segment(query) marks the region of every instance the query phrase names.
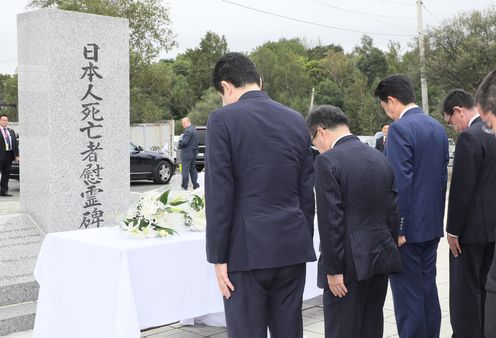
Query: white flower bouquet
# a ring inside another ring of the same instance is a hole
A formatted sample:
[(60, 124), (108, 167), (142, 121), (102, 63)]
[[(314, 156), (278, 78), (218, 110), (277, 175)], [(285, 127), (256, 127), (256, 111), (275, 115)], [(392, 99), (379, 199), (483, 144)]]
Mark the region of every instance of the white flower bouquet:
[[(204, 198), (196, 194), (189, 195), (177, 192), (171, 194), (170, 190), (161, 193), (147, 193), (137, 202), (136, 206), (130, 209), (121, 224), (121, 229), (127, 232), (130, 236), (140, 238), (166, 237), (174, 235), (178, 233), (177, 229), (183, 226), (192, 231), (204, 231), (206, 223)], [(170, 197), (175, 194), (174, 199)]]

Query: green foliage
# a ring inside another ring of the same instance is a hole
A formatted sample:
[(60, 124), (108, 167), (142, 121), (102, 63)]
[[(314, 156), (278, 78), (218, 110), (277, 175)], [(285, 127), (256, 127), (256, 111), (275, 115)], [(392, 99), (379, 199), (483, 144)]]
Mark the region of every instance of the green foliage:
[(199, 101), (197, 101), (188, 116), (193, 124), (199, 126), (206, 125), (208, 118), (209, 114), (222, 106), (222, 101), (218, 93), (212, 88), (206, 90), (204, 94)]
[(162, 62), (140, 66), (140, 72), (131, 78), (131, 110), (130, 108), (131, 123), (154, 122), (166, 119), (173, 119), (170, 111), (171, 91), (174, 81), (174, 73), (170, 64)]
[(130, 36), (130, 44), (131, 54), (135, 56), (131, 68), (140, 62), (148, 63), (162, 51), (168, 51), (175, 44), (170, 26), (169, 9), (163, 5), (161, 0), (140, 0), (136, 1), (126, 0), (32, 0), (28, 6), (35, 8), (56, 8), (66, 10), (110, 16), (127, 18), (129, 20)]
[(426, 51), (426, 59), (430, 79), (446, 91), (455, 88), (463, 88), (474, 93), (484, 76), (490, 71), (496, 68), (496, 16), (496, 6), (484, 12), (478, 11), (461, 14), (448, 21), (444, 21), (440, 26), (430, 29), (428, 33), (428, 47)]
[[(17, 105), (18, 101), (18, 93), (17, 74), (13, 75), (4, 74), (0, 74), (0, 103), (12, 105)], [(0, 114), (6, 114), (11, 121), (18, 121), (17, 109), (13, 107), (2, 107), (0, 110)]]
[(307, 61), (305, 48), (299, 40), (295, 39), (291, 40), (282, 39), (277, 42), (269, 42), (257, 48), (250, 56), (257, 68), (263, 80), (263, 88), (273, 99), (291, 107), (299, 112), (306, 113), (309, 107), (311, 90), (312, 86), (310, 77), (307, 71)]
[(195, 96), (195, 99), (199, 99), (205, 90), (211, 86), (211, 77), (216, 61), (228, 51), (228, 47), (227, 42), (224, 36), (220, 36), (212, 32), (207, 32), (200, 42), (199, 47), (194, 49), (188, 49), (182, 58), (183, 58), (183, 69), (186, 70), (184, 62), (189, 63), (189, 68), (187, 78), (189, 85)]
[(388, 68), (387, 59), (383, 52), (376, 47), (373, 46), (373, 41), (371, 37), (364, 35), (361, 41), (361, 46), (356, 46), (354, 52), (357, 58), (356, 63), (359, 70), (367, 77), (367, 83), (370, 87), (374, 83), (376, 79), (380, 79), (384, 77)]

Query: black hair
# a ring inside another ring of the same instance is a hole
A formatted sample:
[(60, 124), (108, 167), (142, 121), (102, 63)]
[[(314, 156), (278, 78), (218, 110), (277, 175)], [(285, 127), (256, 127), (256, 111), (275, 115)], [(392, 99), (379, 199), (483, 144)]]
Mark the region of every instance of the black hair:
[(379, 98), (382, 102), (387, 102), (388, 96), (394, 97), (398, 100), (404, 105), (410, 104), (415, 102), (415, 93), (413, 85), (408, 77), (402, 74), (395, 74), (387, 77), (380, 81), (374, 92), (374, 96)]
[(391, 124), (389, 123), (384, 123), (381, 125), (381, 129), (385, 127), (385, 126), (389, 126)]
[(0, 119), (3, 117), (7, 117), (8, 119), (8, 115), (4, 114), (0, 114)]
[(476, 104), (482, 108), (482, 112), (485, 113), (489, 112), (496, 115), (496, 70), (492, 70), (489, 74), (488, 73), (481, 83), (478, 88), (476, 94), (475, 100)]
[(223, 94), (223, 88), (221, 85), (221, 81), (225, 81), (231, 83), (234, 87), (238, 88), (248, 84), (260, 84), (260, 77), (253, 62), (246, 56), (240, 53), (227, 53), (218, 60), (213, 71), (212, 81), (213, 85), (217, 91)]
[(443, 101), (442, 106), (442, 113), (447, 115), (452, 116), (454, 112), (453, 109), (455, 106), (462, 107), (469, 109), (471, 109), (475, 107), (474, 99), (471, 94), (466, 91), (462, 89), (452, 89), (447, 95)]
[(318, 127), (329, 129), (333, 129), (340, 125), (349, 125), (349, 120), (347, 116), (342, 112), (340, 108), (330, 105), (320, 105), (311, 110), (309, 114), (306, 119), (307, 126), (313, 136)]

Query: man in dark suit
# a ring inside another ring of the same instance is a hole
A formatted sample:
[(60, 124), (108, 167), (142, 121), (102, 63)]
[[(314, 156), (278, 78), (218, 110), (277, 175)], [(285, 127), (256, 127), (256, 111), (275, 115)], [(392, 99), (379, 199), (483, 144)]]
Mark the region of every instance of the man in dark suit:
[(396, 121), (390, 125), (385, 154), (391, 165), (394, 173), (398, 192), (398, 203), (400, 215), (400, 226), (398, 240), (404, 269), (402, 273), (392, 275), (390, 279), (398, 331), (401, 338), (438, 338), (440, 332), (441, 314), (436, 282), (436, 262), (439, 239), (443, 236), (443, 224), (447, 178), (447, 166), (449, 159), (447, 134), (441, 124), (425, 114), (415, 103), (415, 93), (411, 82), (405, 75), (391, 75), (382, 80), (375, 90), (374, 95), (380, 99), (381, 105), (388, 117)]
[(452, 255), (450, 255), (450, 319), (454, 338), (484, 338), (485, 281), (493, 258), (495, 235), (493, 230), (496, 223), (496, 209), (489, 204), (496, 191), (496, 138), (482, 131), (484, 124), (476, 109), (473, 97), (467, 92), (461, 89), (454, 89), (448, 93), (443, 103), (444, 120), (460, 132), (456, 145), (449, 196), (447, 228), (447, 238)]
[(189, 182), (189, 176), (191, 176), (192, 186), (193, 184), (193, 189), (197, 189), (200, 186), (197, 182), (197, 178), (198, 176), (196, 168), (196, 157), (198, 153), (198, 139), (197, 132), (195, 128), (188, 117), (184, 117), (181, 121), (184, 131), (183, 135), (178, 144), (178, 148), (181, 149), (180, 155), (181, 159), (182, 173), (182, 182), (181, 187), (185, 190), (187, 190)]
[(383, 307), (387, 290), (388, 274), (401, 271), (401, 261), (396, 242), (399, 220), (397, 205), (397, 193), (394, 186), (394, 175), (386, 158), (351, 134), (348, 125), (348, 118), (339, 108), (332, 106), (320, 106), (311, 111), (307, 119), (307, 125), (313, 137), (313, 143), (322, 154), (315, 159), (317, 210), (321, 252), (318, 265), (318, 286), (324, 289), (323, 296), (326, 338), (366, 338), (383, 338)]
[(0, 196), (12, 197), (12, 194), (8, 193), (8, 185), (9, 177), (11, 172), (12, 162), (15, 160), (19, 161), (19, 152), (17, 140), (15, 132), (11, 129), (7, 127), (9, 121), (7, 115), (3, 114), (0, 117), (0, 129), (1, 133), (0, 142), (0, 169), (1, 173), (0, 188)]
[[(496, 69), (488, 74), (486, 76), (480, 84), (475, 97), (476, 106), (482, 118), (486, 123), (489, 129), (486, 128), (482, 129), (486, 132), (491, 133), (493, 137), (496, 132)], [(495, 260), (496, 254), (494, 254), (492, 263), (488, 275), (486, 284), (485, 315), (485, 338), (496, 337), (496, 321), (493, 319), (496, 318), (496, 258)], [(493, 188), (493, 194), (485, 201), (488, 205), (487, 209), (496, 209), (496, 198), (495, 196), (496, 192)], [(494, 224), (493, 222), (493, 231), (495, 231)], [(493, 181), (495, 178), (493, 175)]]
[(378, 151), (384, 152), (384, 148), (386, 143), (387, 135), (388, 135), (389, 123), (382, 124), (381, 131), (383, 135), (384, 136), (379, 137), (376, 141), (375, 149), (380, 150)]
[(253, 63), (241, 53), (228, 53), (219, 59), (215, 66), (213, 74), (213, 85), (220, 94), (224, 107), (211, 113), (208, 120), (206, 138), (206, 165), (205, 182), (207, 227), (206, 232), (207, 260), (214, 264), (219, 287), (223, 295), (229, 338), (265, 338), (268, 326), (272, 338), (301, 338), (303, 333), (301, 306), (305, 280), (306, 262), (316, 260), (312, 239), (315, 201), (313, 192), (314, 176), (310, 138), (303, 117), (298, 113), (272, 100), (261, 89), (261, 79)]

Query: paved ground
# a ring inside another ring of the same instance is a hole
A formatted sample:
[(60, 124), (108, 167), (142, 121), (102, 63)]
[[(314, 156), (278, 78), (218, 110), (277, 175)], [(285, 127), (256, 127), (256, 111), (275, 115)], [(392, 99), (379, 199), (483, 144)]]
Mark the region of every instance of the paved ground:
[[(225, 328), (219, 327), (212, 327), (198, 324), (194, 326), (182, 326), (178, 323), (174, 323), (169, 325), (143, 331), (142, 338), (189, 338), (208, 337), (217, 338), (228, 337)], [(438, 253), (437, 270), (438, 268), (437, 281), (442, 312), (441, 338), (449, 338), (451, 335), (451, 330), (449, 318), (449, 278), (448, 247), (444, 238), (440, 242)], [(304, 334), (306, 338), (311, 338), (324, 337), (324, 328), (322, 304), (322, 297), (317, 297), (305, 302), (302, 311), (304, 323)], [(391, 293), (388, 291), (384, 309), (384, 337), (398, 337), (395, 322), (394, 311)], [(14, 194), (14, 197), (0, 197), (0, 214), (5, 213), (19, 212), (19, 184), (15, 181), (10, 181), (10, 192)], [(147, 182), (139, 182), (131, 184), (131, 192), (138, 193), (153, 190), (178, 189), (180, 186), (180, 175), (175, 175), (171, 181), (171, 185), (157, 185)], [(11, 338), (32, 338), (32, 331), (28, 331), (5, 336)]]

